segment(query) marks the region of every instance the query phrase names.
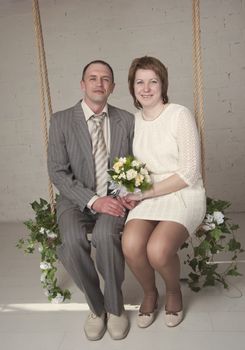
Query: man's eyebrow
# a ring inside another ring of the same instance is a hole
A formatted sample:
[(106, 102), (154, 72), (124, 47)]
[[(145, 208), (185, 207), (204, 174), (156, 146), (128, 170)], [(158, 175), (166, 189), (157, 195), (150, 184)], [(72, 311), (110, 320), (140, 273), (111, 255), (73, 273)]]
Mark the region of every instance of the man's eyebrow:
[[(90, 74), (89, 77), (96, 77), (99, 75), (97, 74)], [(109, 75), (102, 75), (102, 77), (111, 78), (111, 76)]]

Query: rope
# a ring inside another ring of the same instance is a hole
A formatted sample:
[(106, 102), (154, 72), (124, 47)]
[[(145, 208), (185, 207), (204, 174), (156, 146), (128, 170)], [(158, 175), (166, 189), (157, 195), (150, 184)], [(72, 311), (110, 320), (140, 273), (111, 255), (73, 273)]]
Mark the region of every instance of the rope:
[[(47, 159), (48, 147), (48, 129), (47, 122), (46, 103), (46, 99), (47, 101), (49, 115), (49, 119), (52, 113), (52, 107), (50, 91), (48, 76), (47, 66), (45, 53), (41, 22), (39, 6), (38, 0), (33, 0), (32, 8), (33, 10), (34, 25), (36, 37), (36, 42), (38, 54), (38, 59), (40, 83), (40, 89), (41, 111), (41, 118), (44, 143), (46, 157)], [(55, 202), (53, 186), (49, 178), (48, 184), (48, 188), (49, 198), (51, 208), (51, 212), (54, 213), (54, 204)]]
[(204, 121), (203, 98), (203, 76), (202, 71), (201, 48), (201, 42), (200, 37), (201, 33), (200, 24), (200, 7), (199, 0), (192, 0), (192, 12), (193, 34), (193, 72), (194, 88), (193, 92), (194, 98), (194, 112), (199, 132), (200, 136), (201, 144), (202, 173), (204, 185), (206, 181), (205, 174), (205, 155), (204, 132)]

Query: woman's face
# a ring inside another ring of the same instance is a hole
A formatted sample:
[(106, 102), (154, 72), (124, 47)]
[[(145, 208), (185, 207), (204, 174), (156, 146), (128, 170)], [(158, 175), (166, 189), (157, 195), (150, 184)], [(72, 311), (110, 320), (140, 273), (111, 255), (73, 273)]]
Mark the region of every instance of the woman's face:
[(135, 76), (134, 87), (134, 92), (137, 100), (139, 101), (143, 108), (147, 108), (154, 107), (159, 104), (162, 104), (162, 86), (161, 81), (159, 77), (153, 70), (147, 69), (138, 69), (136, 72)]

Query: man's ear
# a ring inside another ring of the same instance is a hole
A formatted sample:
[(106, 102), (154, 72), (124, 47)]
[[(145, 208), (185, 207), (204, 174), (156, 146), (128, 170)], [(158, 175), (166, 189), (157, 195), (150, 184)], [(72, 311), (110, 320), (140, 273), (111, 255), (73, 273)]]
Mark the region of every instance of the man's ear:
[(111, 95), (113, 92), (115, 87), (115, 83), (113, 83), (111, 87)]
[(82, 79), (80, 82), (81, 90), (84, 91), (84, 81)]

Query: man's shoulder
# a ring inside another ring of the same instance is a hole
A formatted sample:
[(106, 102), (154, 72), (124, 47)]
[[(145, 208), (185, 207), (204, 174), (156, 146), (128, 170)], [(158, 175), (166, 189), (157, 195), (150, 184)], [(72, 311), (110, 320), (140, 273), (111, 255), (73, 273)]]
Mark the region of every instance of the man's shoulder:
[(52, 118), (59, 119), (67, 118), (71, 117), (74, 113), (75, 110), (79, 108), (80, 104), (80, 102), (79, 102), (75, 105), (70, 107), (63, 110), (60, 110), (52, 114)]
[(120, 118), (120, 116), (125, 117), (125, 116), (129, 118), (133, 118), (134, 116), (133, 114), (128, 111), (112, 105), (108, 104), (108, 111), (111, 116), (112, 113), (112, 115), (114, 114), (119, 116)]

